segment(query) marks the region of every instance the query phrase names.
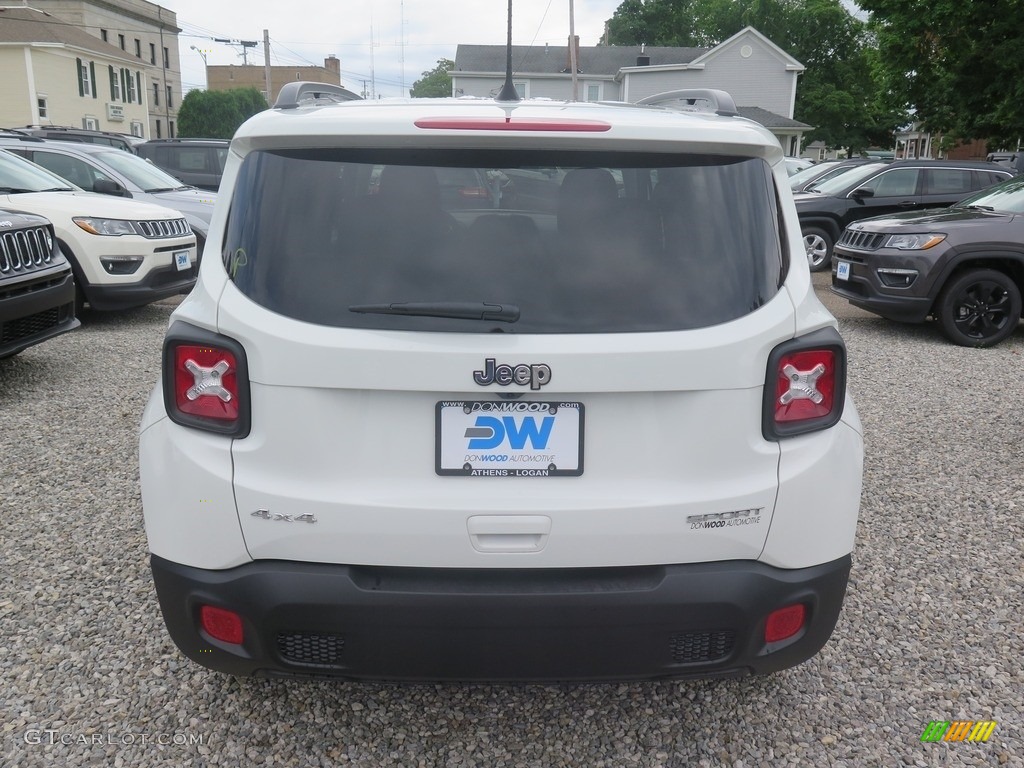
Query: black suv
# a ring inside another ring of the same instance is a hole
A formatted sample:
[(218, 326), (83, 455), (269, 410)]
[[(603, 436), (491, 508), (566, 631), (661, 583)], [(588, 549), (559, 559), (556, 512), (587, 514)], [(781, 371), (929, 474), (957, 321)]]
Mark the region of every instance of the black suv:
[(28, 347), (75, 328), (80, 324), (74, 315), (75, 289), (70, 266), (58, 247), (51, 223), (40, 216), (0, 210), (0, 358), (9, 357)]
[(889, 163), (869, 163), (815, 186), (812, 192), (794, 195), (808, 260), (812, 271), (823, 271), (830, 266), (833, 247), (843, 230), (852, 222), (873, 216), (949, 206), (970, 194), (1009, 178), (1013, 172), (998, 164), (977, 161), (905, 160)]
[(220, 139), (156, 139), (137, 145), (135, 153), (147, 159), (188, 185), (212, 191), (218, 190), (227, 156), (229, 141)]
[(851, 224), (836, 245), (831, 289), (854, 305), (890, 319), (905, 322), (923, 322), (929, 315), (936, 318), (946, 336), (954, 343), (965, 346), (987, 347), (998, 343), (1015, 331), (1021, 316), (1024, 285), (1024, 177), (1017, 177), (967, 198), (947, 209), (874, 218)]
[(118, 133), (59, 126), (28, 126), (23, 128), (9, 129), (10, 131), (46, 139), (98, 144), (113, 147), (129, 152), (134, 152), (133, 145), (137, 138)]

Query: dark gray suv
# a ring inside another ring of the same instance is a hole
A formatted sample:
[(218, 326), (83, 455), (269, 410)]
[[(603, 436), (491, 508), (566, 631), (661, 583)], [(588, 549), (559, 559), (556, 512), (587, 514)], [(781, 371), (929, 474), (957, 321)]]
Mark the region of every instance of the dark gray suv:
[(890, 319), (905, 322), (921, 322), (931, 316), (937, 319), (945, 335), (958, 345), (984, 347), (999, 343), (1014, 332), (1021, 316), (1024, 285), (1024, 176), (1015, 178), (969, 197), (947, 209), (893, 215), (863, 220), (850, 225), (836, 245), (831, 290), (856, 306)]

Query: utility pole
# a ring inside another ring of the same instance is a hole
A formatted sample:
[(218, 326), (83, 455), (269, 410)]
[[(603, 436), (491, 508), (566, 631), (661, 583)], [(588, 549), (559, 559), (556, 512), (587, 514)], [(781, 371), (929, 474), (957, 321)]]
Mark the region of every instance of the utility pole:
[(271, 88), (271, 65), (270, 54), (269, 33), (268, 29), (264, 29), (264, 60), (266, 88), (266, 96), (268, 105), (273, 105), (273, 96)]
[(214, 42), (219, 42), (235, 46), (242, 46), (242, 53), (240, 54), (243, 58), (243, 65), (248, 67), (247, 55), (248, 49), (258, 46), (258, 41), (254, 41), (231, 39), (214, 38)]
[(578, 67), (576, 41), (574, 22), (574, 4), (573, 0), (569, 0), (569, 17), (570, 35), (569, 39), (572, 94), (572, 101), (578, 101), (579, 94), (578, 89)]

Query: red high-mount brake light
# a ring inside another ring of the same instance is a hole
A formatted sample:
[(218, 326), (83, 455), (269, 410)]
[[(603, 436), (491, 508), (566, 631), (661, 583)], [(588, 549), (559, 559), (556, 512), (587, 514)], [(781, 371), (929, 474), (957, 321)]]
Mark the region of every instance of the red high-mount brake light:
[(250, 421), (248, 374), (244, 349), (232, 339), (182, 323), (175, 323), (169, 331), (164, 343), (163, 370), (164, 404), (169, 418), (177, 424), (206, 430), (233, 437), (243, 437), (248, 434)]
[(762, 431), (765, 439), (774, 440), (831, 427), (840, 420), (844, 406), (846, 382), (846, 349), (836, 329), (826, 328), (784, 343), (775, 348), (769, 356), (765, 385), (762, 418)]
[(415, 126), (422, 129), (538, 132), (605, 132), (611, 130), (611, 124), (601, 121), (593, 120), (558, 118), (524, 118), (509, 116), (505, 117), (442, 117), (422, 118), (414, 122)]

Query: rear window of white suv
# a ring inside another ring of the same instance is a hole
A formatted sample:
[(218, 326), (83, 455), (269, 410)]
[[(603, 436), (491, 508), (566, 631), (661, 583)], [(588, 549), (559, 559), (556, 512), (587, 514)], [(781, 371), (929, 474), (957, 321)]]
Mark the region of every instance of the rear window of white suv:
[(244, 294), (269, 310), (306, 322), (337, 327), (459, 332), (602, 333), (695, 329), (730, 321), (756, 310), (779, 292), (787, 264), (780, 237), (778, 201), (770, 168), (761, 158), (651, 153), (500, 150), (309, 149), (253, 151), (244, 160), (235, 189), (223, 254), (229, 275)]

